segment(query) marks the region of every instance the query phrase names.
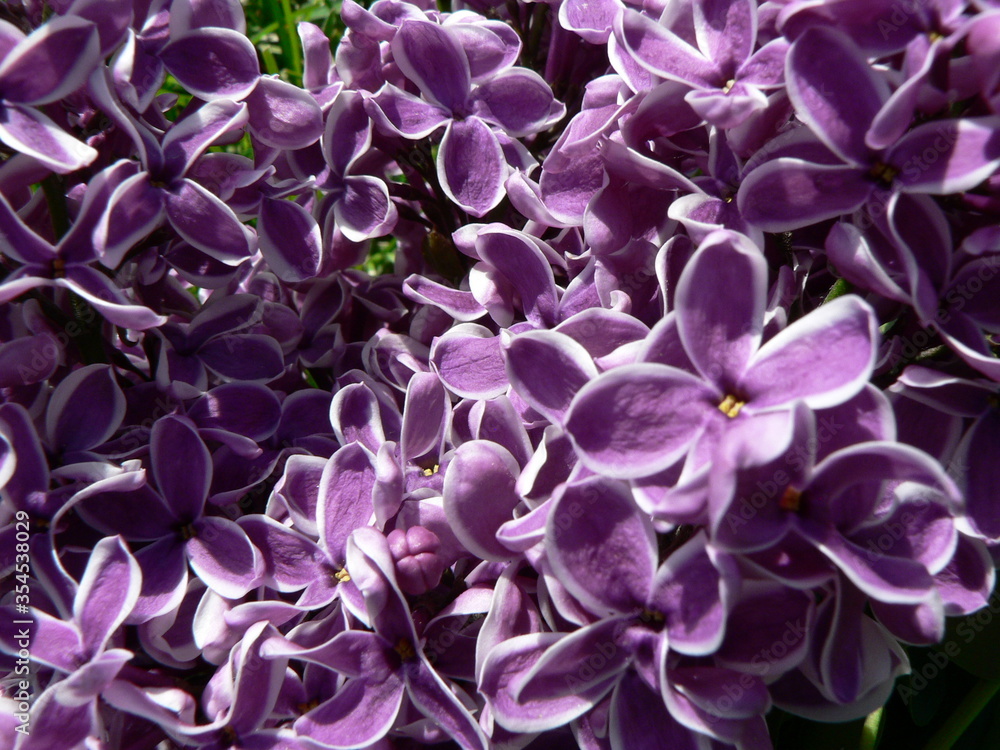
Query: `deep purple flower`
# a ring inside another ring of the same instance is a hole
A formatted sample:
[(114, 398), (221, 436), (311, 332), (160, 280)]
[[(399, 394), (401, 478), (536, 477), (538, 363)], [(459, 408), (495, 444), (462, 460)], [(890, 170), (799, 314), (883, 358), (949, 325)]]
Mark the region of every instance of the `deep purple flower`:
[(79, 89), (100, 61), (101, 51), (96, 27), (88, 21), (76, 16), (61, 16), (50, 20), (27, 37), (6, 20), (0, 22), (0, 139), (11, 148), (38, 160), (49, 169), (61, 173), (72, 172), (92, 162), (98, 156), (96, 151), (73, 137), (35, 107), (60, 100)]

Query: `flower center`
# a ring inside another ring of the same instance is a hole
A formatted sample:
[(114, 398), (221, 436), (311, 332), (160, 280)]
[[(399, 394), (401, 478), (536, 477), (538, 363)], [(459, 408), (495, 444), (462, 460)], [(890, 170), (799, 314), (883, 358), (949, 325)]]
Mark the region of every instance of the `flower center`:
[(659, 629), (665, 624), (666, 616), (661, 612), (644, 607), (638, 617), (638, 621), (642, 624), (653, 629)]
[(785, 489), (779, 501), (779, 507), (790, 512), (798, 512), (801, 507), (801, 502), (802, 492), (789, 484)]
[(187, 541), (195, 537), (197, 533), (192, 522), (188, 524), (184, 525), (179, 529), (180, 536), (183, 540)]
[(723, 400), (719, 403), (717, 408), (728, 417), (732, 419), (738, 416), (746, 402), (731, 394), (727, 394)]
[(735, 79), (729, 79), (725, 84), (722, 89), (723, 94), (728, 94), (732, 89), (736, 82)]
[(431, 467), (423, 468), (422, 471), (423, 476), (429, 477), (439, 472), (440, 466), (439, 464), (435, 464)]
[(881, 161), (876, 161), (869, 170), (868, 176), (880, 185), (884, 187), (889, 187), (900, 171), (891, 165)]
[(340, 583), (345, 583), (351, 580), (351, 577), (345, 568), (341, 568), (335, 572), (334, 576), (336, 580)]
[(395, 651), (403, 661), (409, 661), (416, 658), (416, 651), (412, 643), (406, 637), (401, 637), (394, 647)]
[(53, 278), (65, 278), (65, 271), (66, 263), (64, 259), (60, 257), (56, 257), (51, 262), (51, 273)]
[(307, 702), (301, 703), (296, 706), (297, 710), (302, 714), (308, 713), (308, 712), (317, 707), (320, 703), (319, 699), (314, 699)]

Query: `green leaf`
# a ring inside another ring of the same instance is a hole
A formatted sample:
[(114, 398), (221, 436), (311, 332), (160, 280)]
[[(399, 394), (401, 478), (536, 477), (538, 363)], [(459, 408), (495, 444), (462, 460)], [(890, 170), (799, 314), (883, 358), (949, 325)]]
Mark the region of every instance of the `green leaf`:
[(944, 643), (936, 648), (944, 651), (954, 662), (968, 672), (983, 679), (1000, 679), (1000, 619), (988, 607), (976, 613), (960, 618), (948, 619)]

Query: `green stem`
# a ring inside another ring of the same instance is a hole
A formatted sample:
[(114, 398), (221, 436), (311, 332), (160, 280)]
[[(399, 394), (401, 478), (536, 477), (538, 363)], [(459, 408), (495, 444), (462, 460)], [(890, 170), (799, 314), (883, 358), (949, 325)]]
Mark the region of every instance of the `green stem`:
[(878, 744), (880, 729), (884, 713), (884, 707), (880, 707), (868, 715), (863, 726), (859, 750), (875, 750)]
[(284, 21), (280, 26), (279, 35), (284, 52), (291, 57), (291, 69), (297, 81), (301, 83), (303, 72), (303, 64), (297, 31), (294, 24), (290, 0), (281, 0)]
[(526, 52), (526, 58), (533, 66), (538, 67), (539, 48), (541, 43), (542, 35), (546, 25), (546, 15), (548, 11), (548, 7), (547, 3), (536, 3), (531, 19), (529, 30), (529, 37)]
[(41, 186), (46, 198), (53, 227), (57, 240), (62, 238), (69, 230), (69, 222), (64, 187), (58, 175), (52, 174), (42, 180)]
[(845, 278), (840, 278), (832, 286), (824, 300), (824, 304), (853, 291), (852, 285)]
[(949, 750), (961, 737), (970, 725), (988, 704), (1000, 689), (1000, 680), (987, 680), (983, 679), (978, 682), (966, 695), (960, 704), (924, 747), (924, 750)]

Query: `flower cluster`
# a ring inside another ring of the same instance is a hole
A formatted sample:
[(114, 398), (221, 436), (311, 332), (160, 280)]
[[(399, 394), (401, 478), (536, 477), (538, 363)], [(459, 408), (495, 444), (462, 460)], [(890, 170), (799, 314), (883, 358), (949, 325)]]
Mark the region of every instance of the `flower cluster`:
[(456, 2), (446, 11), (428, 0), (344, 1), (336, 45), (313, 23), (300, 23), (301, 81), (264, 73), (238, 0), (19, 0), (0, 7), (0, 539), (0, 672), (30, 683), (30, 708), (1, 697), (0, 723), (17, 750), (96, 748), (386, 748), (452, 742), (463, 748), (771, 748), (766, 716), (772, 706), (820, 722), (859, 719), (883, 704), (909, 664), (905, 647), (941, 641), (946, 619), (985, 606), (995, 584), (991, 546), (1000, 539), (1000, 304), (1000, 10), (992, 0), (743, 0)]

